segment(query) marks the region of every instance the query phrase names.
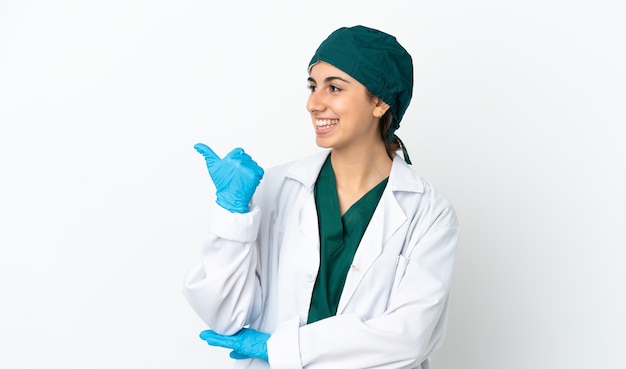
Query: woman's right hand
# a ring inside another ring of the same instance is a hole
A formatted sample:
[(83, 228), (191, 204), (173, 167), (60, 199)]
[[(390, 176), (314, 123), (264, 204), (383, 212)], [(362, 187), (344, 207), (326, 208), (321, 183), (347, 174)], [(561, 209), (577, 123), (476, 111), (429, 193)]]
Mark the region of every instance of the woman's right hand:
[(235, 148), (222, 159), (210, 148), (206, 144), (199, 143), (193, 146), (205, 159), (208, 170), (216, 188), (216, 202), (225, 209), (235, 213), (244, 213), (248, 212), (248, 206), (252, 197), (264, 174), (263, 169), (247, 154), (240, 148)]

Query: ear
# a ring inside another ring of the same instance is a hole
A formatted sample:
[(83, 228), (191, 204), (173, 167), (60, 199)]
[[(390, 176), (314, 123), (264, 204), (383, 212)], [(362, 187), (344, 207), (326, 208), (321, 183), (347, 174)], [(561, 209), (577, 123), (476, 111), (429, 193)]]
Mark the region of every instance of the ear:
[(375, 106), (373, 111), (373, 115), (378, 118), (381, 118), (386, 112), (390, 107), (389, 104), (386, 103), (379, 98), (378, 98)]

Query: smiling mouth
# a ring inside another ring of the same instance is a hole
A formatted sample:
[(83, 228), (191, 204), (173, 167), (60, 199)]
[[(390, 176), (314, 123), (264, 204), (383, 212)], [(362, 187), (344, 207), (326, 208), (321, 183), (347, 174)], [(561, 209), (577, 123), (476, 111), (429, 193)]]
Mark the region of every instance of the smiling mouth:
[(336, 125), (339, 121), (338, 119), (319, 119), (315, 121), (316, 127), (323, 128), (325, 128)]

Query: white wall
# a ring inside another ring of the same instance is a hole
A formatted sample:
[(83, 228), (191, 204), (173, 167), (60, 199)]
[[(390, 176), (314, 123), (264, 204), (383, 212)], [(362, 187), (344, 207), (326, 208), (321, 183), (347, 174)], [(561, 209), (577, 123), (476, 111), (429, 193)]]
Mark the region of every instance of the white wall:
[(83, 1), (1, 0), (0, 9), (0, 368), (228, 368), (227, 351), (206, 346), (196, 335), (204, 328), (180, 294), (184, 269), (198, 256), (213, 190), (203, 162), (191, 146), (201, 140), (223, 155), (234, 146), (244, 147), (265, 168), (316, 151), (305, 105), (306, 64), (322, 38), (339, 26), (362, 24), (392, 32), (413, 55), (416, 71), (414, 99), (398, 132), (410, 150), (415, 168), (454, 201), (464, 229), (457, 259), (447, 342), (434, 358), (436, 369), (623, 368), (626, 356), (625, 187), (626, 61), (624, 7), (620, 1), (389, 1), (265, 1), (231, 2), (144, 0)]

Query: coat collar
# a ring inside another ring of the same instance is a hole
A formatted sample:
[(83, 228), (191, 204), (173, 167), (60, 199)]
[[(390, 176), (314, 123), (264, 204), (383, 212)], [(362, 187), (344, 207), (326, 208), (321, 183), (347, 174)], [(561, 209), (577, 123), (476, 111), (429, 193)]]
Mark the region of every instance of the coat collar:
[(312, 189), (317, 179), (322, 166), (327, 157), (330, 153), (330, 150), (324, 150), (299, 160), (291, 164), (287, 169), (286, 176), (299, 182), (308, 189)]
[[(331, 150), (324, 150), (304, 158), (291, 164), (287, 171), (286, 176), (302, 183), (306, 188), (310, 189), (314, 186), (322, 166)], [(399, 154), (394, 157), (387, 187), (394, 192), (399, 191), (423, 193), (424, 189), (423, 183), (419, 177), (409, 166)]]

